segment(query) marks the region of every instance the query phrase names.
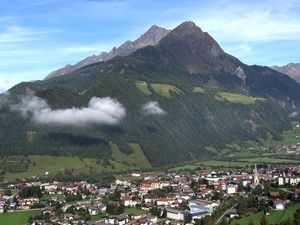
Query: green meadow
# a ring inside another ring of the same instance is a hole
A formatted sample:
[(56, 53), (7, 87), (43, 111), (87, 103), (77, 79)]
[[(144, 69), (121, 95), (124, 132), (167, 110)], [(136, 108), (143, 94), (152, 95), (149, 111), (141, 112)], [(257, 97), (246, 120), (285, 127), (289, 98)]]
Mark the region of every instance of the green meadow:
[[(278, 224), (284, 221), (289, 219), (293, 220), (294, 212), (295, 214), (296, 210), (300, 208), (300, 203), (298, 203), (289, 207), (286, 210), (282, 211), (278, 211), (272, 210), (269, 215), (266, 215), (266, 218), (269, 224)], [(231, 222), (230, 225), (247, 225), (251, 222), (253, 222), (254, 225), (260, 225), (260, 221), (263, 216), (263, 212), (259, 212), (252, 215), (239, 219), (237, 219)]]
[(27, 224), (28, 218), (37, 214), (39, 210), (35, 210), (37, 211), (33, 211), (15, 212), (3, 214), (0, 214), (0, 225), (22, 225)]
[(239, 94), (232, 93), (226, 92), (218, 92), (216, 96), (214, 97), (218, 100), (225, 101), (223, 100), (233, 103), (237, 103), (249, 105), (249, 104), (253, 104), (258, 100), (265, 100), (262, 98), (256, 98)]

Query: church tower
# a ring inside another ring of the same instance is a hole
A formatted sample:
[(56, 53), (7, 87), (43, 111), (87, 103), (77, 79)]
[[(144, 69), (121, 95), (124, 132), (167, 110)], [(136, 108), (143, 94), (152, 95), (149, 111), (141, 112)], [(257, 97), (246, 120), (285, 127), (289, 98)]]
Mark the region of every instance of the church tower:
[(255, 163), (254, 176), (253, 183), (256, 184), (260, 183), (259, 182), (259, 179), (257, 170), (257, 166)]

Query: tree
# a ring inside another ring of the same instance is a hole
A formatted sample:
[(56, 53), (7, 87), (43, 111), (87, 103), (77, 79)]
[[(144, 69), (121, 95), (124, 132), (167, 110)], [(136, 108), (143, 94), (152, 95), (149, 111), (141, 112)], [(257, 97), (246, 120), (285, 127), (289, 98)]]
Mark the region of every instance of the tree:
[(190, 223), (192, 220), (192, 216), (189, 212), (188, 214), (184, 221), (186, 223)]
[(253, 194), (256, 195), (262, 195), (263, 191), (261, 185), (259, 185), (253, 190)]
[(247, 224), (250, 225), (254, 225), (253, 221), (252, 220)]
[(66, 213), (73, 214), (75, 213), (74, 206), (73, 205), (71, 206), (66, 209)]
[(280, 223), (279, 225), (294, 225), (294, 223), (289, 219), (287, 220), (286, 220)]
[(28, 187), (22, 188), (20, 192), (19, 191), (19, 196), (22, 198), (34, 197), (39, 198), (42, 196), (42, 192), (40, 188), (40, 186), (30, 186), (32, 187)]
[(118, 215), (121, 214), (125, 211), (125, 206), (121, 204), (122, 205), (118, 205), (113, 203), (108, 203), (110, 204), (107, 204), (106, 208), (106, 212), (110, 214)]
[(150, 210), (151, 215), (153, 215), (159, 217), (161, 214), (161, 210), (156, 207), (152, 207)]
[(267, 222), (266, 217), (264, 214), (260, 221), (260, 225), (268, 225), (268, 220)]
[(7, 189), (4, 191), (4, 195), (7, 196), (11, 196), (12, 194), (11, 190), (9, 189)]
[(265, 201), (267, 200), (262, 199), (259, 203), (259, 211), (263, 211), (262, 210), (265, 212), (268, 208), (269, 206), (269, 202)]
[(300, 209), (297, 209), (295, 213), (294, 214), (294, 224), (300, 224)]
[(243, 214), (247, 212), (248, 206), (247, 208), (248, 205), (246, 201), (240, 201), (238, 207), (238, 212), (241, 214)]

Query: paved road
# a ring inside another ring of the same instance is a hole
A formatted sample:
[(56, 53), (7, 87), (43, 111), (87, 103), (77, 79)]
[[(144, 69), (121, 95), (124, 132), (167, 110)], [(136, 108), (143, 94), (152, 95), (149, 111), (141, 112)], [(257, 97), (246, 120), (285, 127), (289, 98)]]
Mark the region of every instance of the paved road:
[(288, 193), (293, 193), (293, 192), (288, 190), (285, 188), (280, 188), (280, 190), (281, 190)]
[(223, 213), (220, 218), (216, 221), (215, 225), (219, 224), (223, 219), (224, 216), (230, 211), (238, 205), (238, 203), (237, 203)]

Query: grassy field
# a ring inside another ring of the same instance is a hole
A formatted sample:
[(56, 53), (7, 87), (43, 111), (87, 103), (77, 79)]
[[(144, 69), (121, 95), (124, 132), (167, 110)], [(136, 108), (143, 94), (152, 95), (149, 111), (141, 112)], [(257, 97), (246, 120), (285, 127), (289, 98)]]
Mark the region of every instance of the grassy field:
[[(122, 163), (128, 166), (129, 168), (127, 169), (142, 169), (151, 168), (151, 166), (144, 154), (139, 144), (131, 143), (130, 145), (133, 151), (133, 153), (128, 155), (120, 151), (117, 145), (113, 144), (112, 145), (112, 158), (113, 156), (115, 162), (118, 163)], [(119, 168), (122, 169), (124, 168)]]
[(83, 173), (88, 173), (115, 172), (123, 172), (142, 169), (147, 169), (151, 168), (151, 166), (139, 145), (140, 144), (131, 143), (130, 145), (133, 151), (133, 153), (129, 154), (128, 155), (120, 151), (118, 146), (115, 144), (111, 143), (112, 157), (113, 159), (111, 163), (111, 166), (104, 167), (100, 164), (95, 163), (98, 161), (94, 158), (85, 158), (84, 161), (86, 164), (86, 166), (82, 168), (81, 167), (79, 172)]
[(255, 100), (265, 100), (262, 98), (256, 98), (248, 96), (237, 94), (226, 92), (218, 92), (215, 98), (222, 101), (226, 100), (226, 101), (234, 103), (249, 104), (253, 104), (257, 101)]
[(205, 93), (205, 89), (201, 87), (197, 86), (198, 87), (194, 87), (193, 90), (194, 93)]
[(299, 160), (282, 159), (278, 158), (264, 157), (259, 157), (257, 158), (244, 158), (238, 159), (238, 161), (252, 163), (258, 163), (275, 164), (281, 163), (286, 164), (299, 164), (300, 162)]
[(143, 93), (148, 96), (152, 94), (148, 87), (147, 83), (144, 81), (136, 81), (135, 84), (138, 89)]
[(292, 124), (292, 130), (290, 131), (285, 131), (283, 134), (283, 139), (279, 141), (271, 140), (265, 142), (265, 146), (270, 147), (268, 146), (281, 145), (279, 146), (286, 145), (291, 145), (295, 144), (300, 143), (300, 122), (293, 121)]
[(104, 167), (102, 164), (97, 164), (97, 158), (82, 158), (74, 157), (52, 156), (29, 156), (31, 163), (27, 171), (23, 172), (15, 173), (8, 172), (4, 174), (4, 179), (10, 181), (17, 179), (21, 179), (39, 175), (39, 176), (43, 176), (47, 171), (50, 176), (54, 175), (60, 171), (62, 171), (65, 169), (71, 169), (74, 174), (89, 173), (114, 172), (122, 172), (134, 170), (145, 169), (152, 168), (149, 162), (145, 156), (139, 144), (134, 143), (130, 143), (133, 153), (127, 155), (119, 150), (118, 146), (114, 144), (111, 144), (112, 156), (113, 160), (111, 166)]
[(137, 215), (135, 216), (140, 215), (145, 215), (149, 213), (148, 211), (147, 213), (147, 211), (135, 208), (125, 208), (125, 213), (127, 213), (129, 215)]
[[(300, 208), (300, 203), (298, 203), (289, 207), (284, 211), (271, 211), (269, 215), (266, 216), (266, 218), (269, 224), (277, 224), (282, 222), (288, 219), (293, 219), (293, 216), (296, 211), (296, 210)], [(243, 225), (247, 225), (252, 221), (255, 225), (259, 225), (260, 223), (260, 221), (263, 215), (263, 212), (259, 212), (252, 215), (239, 219), (233, 221), (230, 225), (238, 225), (236, 224)]]
[[(267, 164), (276, 164), (280, 163), (289, 164), (300, 164), (300, 160), (293, 160), (276, 158), (266, 157), (260, 157), (257, 155), (253, 154), (254, 158), (242, 158), (243, 154), (242, 153), (238, 156), (241, 158), (235, 158), (234, 161), (212, 160), (206, 161), (202, 161), (190, 164), (173, 167), (173, 168), (169, 169), (169, 171), (174, 172), (200, 170), (198, 169), (210, 171), (217, 169), (240, 169), (247, 168), (256, 164), (264, 163)], [(243, 155), (249, 157), (250, 153), (248, 152)]]
[(232, 168), (239, 169), (246, 168), (252, 165), (254, 165), (255, 164), (251, 162), (247, 163), (243, 162), (227, 161), (210, 160), (208, 161), (202, 161), (191, 164), (184, 165), (182, 166), (178, 166), (170, 169), (171, 172), (194, 170), (195, 170), (199, 168), (206, 170), (212, 170), (216, 168), (221, 169), (234, 169)]
[(61, 199), (61, 200), (65, 198), (65, 196), (63, 194), (59, 195), (61, 194), (56, 194), (54, 195), (43, 195), (41, 199), (41, 200), (48, 201), (49, 201), (55, 198), (60, 199)]
[(5, 214), (0, 214), (0, 225), (22, 225), (27, 224), (28, 218), (35, 215), (40, 211), (38, 210), (36, 211), (18, 212), (9, 213)]
[(106, 216), (106, 214), (102, 213), (104, 214), (100, 214), (91, 216), (91, 221), (98, 221), (105, 218)]
[(49, 174), (56, 173), (66, 168), (74, 168), (84, 166), (84, 163), (77, 157), (49, 156), (29, 156), (30, 161), (34, 163), (34, 165), (31, 164), (29, 168), (26, 172), (14, 173), (9, 173), (9, 172), (4, 175), (4, 178), (8, 180), (13, 180), (17, 178), (24, 178), (29, 177), (35, 175), (42, 175), (46, 172), (49, 172)]
[(173, 85), (167, 84), (163, 84), (151, 83), (151, 86), (157, 94), (161, 95), (167, 98), (171, 98), (171, 93), (173, 92), (179, 94), (183, 92), (175, 86)]
[(254, 163), (252, 162), (246, 162), (248, 163), (243, 162), (231, 161), (224, 161), (212, 160), (210, 161), (205, 161), (197, 163), (197, 165), (203, 167), (201, 168), (210, 169), (220, 168), (225, 169), (240, 169), (247, 168), (254, 165)]
[(245, 158), (249, 158), (258, 157), (262, 155), (262, 152), (246, 150), (242, 150), (238, 151), (229, 151), (224, 153), (222, 152), (218, 155), (225, 156), (230, 156), (236, 159)]

